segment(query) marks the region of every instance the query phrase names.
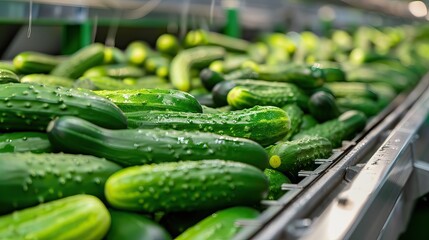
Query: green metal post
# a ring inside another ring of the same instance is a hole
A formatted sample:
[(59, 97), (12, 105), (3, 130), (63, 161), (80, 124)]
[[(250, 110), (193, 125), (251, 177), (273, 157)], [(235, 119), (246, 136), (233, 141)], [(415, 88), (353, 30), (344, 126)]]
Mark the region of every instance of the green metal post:
[(241, 37), (241, 33), (239, 17), (239, 10), (236, 8), (227, 8), (226, 10), (227, 22), (226, 20), (225, 34), (229, 36), (239, 38)]
[(78, 24), (66, 24), (62, 26), (62, 37), (61, 41), (62, 41), (61, 53), (65, 55), (71, 54), (84, 47), (91, 44), (92, 38), (92, 26), (90, 21), (85, 21)]

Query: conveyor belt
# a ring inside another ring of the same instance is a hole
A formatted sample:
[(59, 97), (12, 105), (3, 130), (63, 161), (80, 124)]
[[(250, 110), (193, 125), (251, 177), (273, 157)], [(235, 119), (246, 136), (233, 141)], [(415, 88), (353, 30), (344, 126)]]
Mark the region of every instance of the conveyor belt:
[[(429, 93), (429, 73), (422, 80), (411, 92), (399, 95), (385, 110), (371, 120), (364, 131), (349, 142), (344, 142), (342, 149), (336, 149), (333, 155), (328, 159), (316, 160), (320, 165), (316, 170), (300, 172), (300, 176), (307, 176), (297, 184), (289, 184), (282, 186), (289, 191), (277, 201), (264, 201), (263, 203), (269, 206), (257, 220), (249, 222), (241, 223), (246, 227), (233, 239), (293, 239), (300, 238), (304, 232), (310, 232), (308, 239), (338, 239), (355, 236), (364, 237), (373, 237), (382, 227), (397, 200), (399, 193), (409, 177), (412, 169), (412, 162), (408, 160), (410, 152), (407, 147), (420, 123), (425, 117), (428, 111), (422, 111), (422, 102)], [(378, 211), (383, 209), (383, 214), (379, 214), (379, 223), (372, 226), (372, 231), (368, 231), (368, 225), (361, 225), (358, 217), (368, 211), (368, 217), (374, 217), (370, 211)], [(384, 205), (376, 204), (371, 206), (375, 209), (362, 209), (370, 199), (374, 200), (376, 196), (369, 191), (374, 189), (389, 191), (388, 194), (381, 192), (382, 196), (387, 198)], [(356, 207), (353, 212), (349, 211), (342, 212), (345, 216), (341, 219), (341, 212), (337, 205), (349, 205), (351, 199), (359, 198), (360, 208)], [(387, 186), (397, 186), (396, 188), (378, 189), (390, 177), (396, 180), (388, 182)], [(392, 176), (388, 174), (395, 168), (402, 170)], [(409, 126), (405, 132), (396, 129), (405, 125)], [(327, 208), (335, 208), (334, 213), (326, 214)], [(345, 196), (343, 191), (347, 188), (352, 188)], [(357, 232), (355, 230), (363, 230), (357, 235), (350, 235)], [(368, 165), (377, 167), (373, 172)], [(394, 161), (397, 167), (390, 169)], [(334, 224), (340, 222), (344, 225)], [(334, 233), (338, 235), (327, 235)], [(353, 192), (354, 188), (358, 189)]]

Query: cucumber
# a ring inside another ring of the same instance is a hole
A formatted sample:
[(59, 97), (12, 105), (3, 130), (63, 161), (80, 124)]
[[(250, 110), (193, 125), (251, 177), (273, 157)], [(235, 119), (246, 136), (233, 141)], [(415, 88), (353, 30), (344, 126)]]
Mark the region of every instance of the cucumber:
[(4, 69), (0, 68), (0, 84), (13, 83), (19, 83), (20, 81), (18, 75), (17, 76), (14, 72), (7, 69)]
[(62, 77), (44, 74), (30, 74), (23, 77), (19, 80), (23, 83), (40, 84), (51, 86), (55, 86), (66, 87), (70, 88), (73, 87), (75, 81), (73, 79)]
[(350, 82), (376, 83), (384, 83), (389, 85), (394, 88), (396, 92), (400, 92), (410, 88), (416, 84), (414, 80), (402, 75), (389, 71), (377, 69), (366, 66), (363, 66), (358, 68), (347, 71), (347, 81)]
[(345, 97), (347, 98), (337, 98), (336, 103), (341, 111), (343, 112), (351, 110), (357, 110), (362, 112), (368, 117), (374, 116), (375, 115), (380, 112), (381, 109), (377, 102), (371, 99), (361, 97), (359, 98)]
[(202, 46), (200, 47), (196, 47), (182, 51), (172, 59), (170, 66), (170, 80), (174, 87), (180, 90), (185, 91), (189, 91), (191, 88), (191, 76), (190, 72), (192, 67), (205, 67), (213, 61), (223, 58), (225, 54), (225, 50), (221, 47), (211, 46)]
[(324, 61), (313, 64), (313, 66), (321, 69), (325, 78), (326, 83), (327, 82), (338, 82), (345, 81), (346, 79), (346, 74), (344, 70), (342, 68), (340, 64), (333, 62), (327, 62)]
[(0, 239), (37, 239), (42, 240), (59, 239), (101, 240), (108, 230), (110, 225), (110, 215), (106, 208), (100, 200), (93, 196), (87, 195), (77, 195), (65, 198), (22, 210), (6, 215), (0, 217)]
[(219, 60), (212, 62), (208, 67), (214, 71), (217, 71), (221, 73), (229, 73), (235, 70), (236, 70), (240, 69), (241, 65), (245, 62), (249, 60), (249, 56), (242, 54), (228, 54), (225, 58), (224, 60)]
[(65, 115), (78, 116), (100, 126), (108, 128), (126, 128), (126, 119), (120, 109), (108, 100), (97, 95), (91, 92), (59, 87), (46, 86), (21, 83), (17, 84), (13, 83), (3, 85), (0, 89), (0, 111), (2, 115), (1, 119), (0, 130), (11, 131), (45, 131), (49, 121), (56, 117)]
[(168, 77), (169, 73), (169, 71), (170, 59), (162, 55), (156, 55), (152, 56), (149, 56), (146, 60), (144, 65), (147, 72), (151, 73), (155, 73), (157, 76), (162, 77)]
[(282, 107), (282, 108), (286, 113), (290, 122), (290, 129), (286, 135), (282, 140), (284, 141), (289, 140), (292, 136), (300, 131), (300, 127), (302, 122), (302, 120), (304, 113), (296, 104), (289, 104)]
[(122, 50), (115, 47), (108, 47), (106, 46), (104, 50), (104, 58), (103, 63), (106, 64), (123, 64), (127, 62), (126, 56), (124, 52)]
[(291, 183), (291, 182), (288, 177), (287, 177), (282, 173), (276, 170), (268, 168), (264, 170), (264, 174), (267, 176), (269, 183), (269, 190), (268, 194), (266, 198), (268, 200), (277, 200), (287, 192), (286, 190), (282, 190), (282, 185), (286, 183)]
[(35, 73), (48, 73), (52, 71), (57, 65), (60, 62), (58, 58), (54, 56), (37, 52), (25, 51), (27, 52), (22, 52), (15, 56), (13, 60), (13, 64), (16, 70), (20, 73), (28, 74)]
[(320, 122), (324, 122), (338, 117), (340, 115), (340, 111), (335, 98), (330, 94), (326, 92), (322, 91), (321, 91), (314, 93), (310, 98), (310, 99), (308, 103), (308, 108), (312, 116)]
[(113, 90), (95, 91), (96, 94), (110, 100), (124, 112), (146, 111), (151, 110), (186, 112), (202, 113), (202, 107), (194, 97), (188, 93), (176, 90), (152, 89), (139, 89), (137, 90)]
[(13, 63), (14, 62), (6, 61), (1, 61), (0, 59), (0, 69), (5, 69), (13, 72), (16, 73), (17, 71), (14, 66)]
[(360, 97), (376, 100), (378, 99), (378, 95), (375, 91), (372, 86), (372, 84), (357, 82), (337, 82), (333, 83), (329, 83), (325, 84), (326, 87), (331, 90), (333, 95), (337, 98), (348, 97), (353, 98), (357, 97), (358, 98), (362, 98)]
[(142, 41), (134, 41), (129, 44), (125, 50), (125, 53), (128, 63), (138, 66), (143, 66), (144, 62), (148, 56), (152, 53), (152, 51), (148, 45), (148, 44)]
[(210, 209), (219, 209), (231, 206), (256, 204), (264, 197), (268, 189), (268, 181), (262, 171), (252, 166), (242, 163), (219, 160), (206, 160), (198, 162), (186, 161), (129, 167), (119, 171), (111, 176), (106, 182), (105, 191), (106, 198), (110, 205), (119, 209), (139, 211), (151, 213), (162, 211), (163, 212), (194, 211)]
[(135, 84), (133, 85), (132, 86), (138, 89), (139, 88), (148, 88), (167, 89), (173, 89), (173, 86), (164, 78), (162, 78), (158, 76), (146, 76), (136, 80)]
[(211, 210), (204, 210), (206, 211), (198, 210), (200, 211), (182, 212), (175, 212), (164, 214), (160, 220), (160, 224), (165, 227), (172, 237), (176, 237), (205, 218), (209, 216), (215, 212)]
[[(213, 100), (212, 94), (211, 93), (207, 93), (205, 94), (200, 94), (195, 96), (195, 97), (202, 106), (212, 107), (216, 107), (216, 105)], [(190, 92), (192, 93), (195, 89)]]
[(240, 69), (236, 70), (224, 75), (224, 79), (227, 80), (246, 79), (259, 79), (259, 77), (258, 73), (250, 68), (243, 68), (245, 69)]
[(224, 48), (229, 51), (240, 52), (245, 53), (250, 45), (248, 41), (241, 39), (235, 38), (219, 33), (202, 30), (192, 30), (186, 35), (184, 40), (185, 46), (189, 48), (199, 46), (210, 45), (219, 46)]
[(23, 152), (44, 153), (51, 152), (51, 145), (46, 134), (47, 133), (33, 132), (15, 132), (11, 133), (6, 133), (0, 134), (0, 153), (19, 152)]
[(109, 209), (109, 211), (111, 218), (111, 225), (109, 230), (104, 239), (107, 240), (126, 240), (167, 240), (172, 239), (165, 229), (155, 222), (144, 216), (140, 214)]
[(208, 68), (204, 68), (200, 73), (200, 78), (203, 85), (207, 90), (211, 91), (216, 84), (225, 80), (223, 75), (220, 73), (212, 70)]
[(300, 132), (293, 137), (294, 140), (300, 139), (307, 136), (317, 136), (324, 137), (329, 140), (334, 148), (341, 146), (343, 140), (348, 140), (355, 136), (359, 132), (363, 130), (366, 124), (367, 119), (364, 113), (355, 110), (351, 110), (341, 114), (338, 118), (324, 122), (324, 123), (316, 125), (313, 127)]
[(179, 39), (178, 41), (177, 37), (171, 34), (161, 34), (163, 35), (159, 36), (156, 42), (156, 47), (157, 51), (163, 54), (169, 55), (171, 56), (175, 56), (178, 52), (180, 48)]
[(0, 195), (9, 197), (0, 198), (0, 213), (6, 213), (14, 210), (21, 209), (69, 196), (83, 193), (95, 196), (104, 200), (103, 186), (109, 176), (115, 172), (121, 169), (117, 164), (92, 156), (61, 154), (41, 153), (37, 154), (31, 153), (5, 153), (1, 155), (0, 162), (2, 167), (0, 170)]
[(92, 77), (82, 77), (80, 78), (76, 81), (75, 82), (73, 86), (76, 88), (80, 88), (92, 90), (116, 90), (129, 89), (133, 89), (137, 88), (136, 86), (132, 85), (125, 84), (125, 83), (117, 79), (106, 76), (94, 76)]
[(111, 64), (113, 65), (108, 65), (96, 66), (89, 69), (84, 72), (83, 77), (92, 77), (107, 76), (113, 78), (117, 78), (121, 79), (130, 77), (131, 78), (137, 78), (142, 77), (145, 73), (142, 69), (135, 66), (128, 65), (124, 64)]
[(378, 97), (377, 100), (377, 104), (380, 109), (384, 108), (385, 107), (390, 104), (393, 99), (395, 98), (396, 94), (395, 90), (389, 85), (388, 84), (378, 83), (375, 83), (371, 84), (371, 89), (376, 93)]
[(231, 239), (240, 231), (241, 227), (236, 224), (237, 221), (242, 220), (250, 220), (255, 219), (259, 216), (259, 212), (257, 210), (247, 207), (233, 207), (231, 208), (225, 209), (217, 212), (203, 220), (187, 230), (176, 238), (176, 240), (189, 240), (212, 239)]
[(97, 43), (95, 43), (81, 49), (75, 53), (65, 60), (59, 63), (51, 72), (52, 75), (57, 76), (70, 78), (75, 79), (81, 76), (87, 70), (95, 66), (103, 64), (104, 54), (104, 45)]
[(302, 118), (302, 121), (300, 127), (300, 131), (308, 129), (318, 124), (317, 120), (311, 115), (307, 114), (304, 114)]
[(210, 133), (180, 131), (153, 129), (141, 129), (109, 130), (101, 128), (86, 121), (75, 117), (62, 117), (53, 121), (47, 129), (49, 139), (54, 147), (59, 150), (66, 152), (88, 154), (106, 158), (125, 166), (177, 161), (184, 160), (220, 159), (243, 162), (256, 166), (262, 169), (267, 166), (267, 154), (264, 148), (258, 144), (250, 140), (218, 135)]
[(267, 45), (265, 43), (261, 42), (257, 42), (255, 43), (251, 43), (247, 49), (247, 54), (248, 54), (250, 59), (255, 62), (258, 63), (263, 63), (266, 59), (269, 53), (269, 49)]
[(278, 83), (277, 82), (278, 86), (263, 86), (251, 87), (239, 86), (235, 87), (228, 93), (227, 97), (227, 101), (229, 105), (236, 109), (240, 109), (252, 107), (258, 105), (264, 106), (268, 105), (281, 107), (287, 104), (291, 104), (296, 103), (301, 109), (307, 109), (308, 96), (293, 84), (283, 83)]
[(317, 136), (307, 137), (291, 141), (279, 143), (270, 148), (269, 153), (270, 160), (269, 161), (270, 167), (284, 173), (293, 180), (297, 179), (299, 170), (310, 170), (314, 168), (314, 160), (328, 158), (332, 153), (332, 144), (328, 139)]
[(175, 112), (156, 111), (144, 112), (136, 112), (126, 113), (129, 128), (151, 129), (155, 128), (194, 131), (209, 132), (243, 138), (246, 138), (255, 141), (264, 146), (271, 144), (283, 138), (290, 130), (290, 120), (286, 113), (281, 108), (270, 106), (256, 106), (252, 108), (228, 112), (215, 113), (211, 114), (207, 113)]

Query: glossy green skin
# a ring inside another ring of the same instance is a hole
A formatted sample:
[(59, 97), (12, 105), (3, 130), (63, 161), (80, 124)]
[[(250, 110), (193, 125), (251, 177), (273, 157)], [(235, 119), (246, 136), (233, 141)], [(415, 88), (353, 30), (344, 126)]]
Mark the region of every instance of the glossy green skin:
[(51, 152), (51, 145), (46, 134), (47, 133), (33, 132), (15, 132), (11, 133), (6, 133), (0, 134), (0, 153), (23, 152), (43, 153), (47, 153)]
[(293, 179), (297, 179), (299, 170), (308, 170), (314, 168), (314, 160), (328, 158), (332, 153), (332, 145), (328, 139), (316, 136), (317, 137), (307, 137), (296, 140), (285, 142), (283, 142), (273, 146), (269, 151), (270, 160), (269, 161), (270, 167), (284, 173)]
[(327, 138), (332, 144), (334, 148), (342, 146), (342, 140), (348, 140), (355, 136), (359, 132), (363, 130), (366, 124), (367, 119), (364, 113), (354, 110), (350, 110), (340, 115), (338, 118), (324, 122), (313, 127), (300, 132), (293, 137), (294, 140), (302, 138), (308, 136), (318, 136)]
[(4, 69), (0, 68), (0, 84), (13, 83), (17, 83), (21, 82), (19, 80), (18, 74), (17, 76), (14, 72), (7, 69)]
[(211, 91), (216, 84), (220, 82), (225, 81), (224, 76), (220, 73), (212, 70), (208, 68), (204, 68), (206, 69), (201, 70), (200, 74), (200, 78), (203, 85), (207, 90)]
[(371, 85), (371, 84), (366, 83), (354, 82), (337, 82), (333, 83), (329, 83), (325, 84), (326, 87), (331, 90), (334, 96), (338, 98), (345, 97), (362, 97), (377, 100), (378, 96), (378, 95)]
[(299, 87), (304, 88), (314, 88), (322, 86), (325, 81), (325, 77), (323, 71), (319, 68), (310, 66), (296, 65), (292, 65), (279, 67), (277, 66), (266, 66), (262, 65), (257, 67), (256, 72), (258, 73), (259, 79), (268, 81), (283, 82), (291, 83), (295, 84)]
[(310, 98), (310, 99), (308, 103), (308, 108), (312, 116), (320, 122), (323, 122), (336, 118), (340, 115), (340, 110), (335, 98), (330, 94), (326, 92), (322, 91), (321, 91), (314, 93)]
[(95, 43), (81, 49), (72, 55), (68, 58), (57, 65), (51, 72), (52, 75), (70, 78), (75, 79), (81, 76), (87, 70), (95, 66), (102, 64), (104, 59), (104, 46), (99, 43)]
[[(262, 86), (257, 88), (240, 86), (235, 87), (229, 92), (227, 96), (227, 100), (228, 104), (234, 108), (239, 109), (247, 108), (252, 107), (257, 105), (264, 106), (274, 106), (281, 107), (288, 104), (296, 103), (299, 107), (303, 109), (307, 109), (308, 96), (304, 94), (301, 90), (292, 84), (288, 84), (288, 86), (275, 88)], [(281, 84), (287, 84), (286, 82)]]
[(137, 165), (185, 160), (220, 159), (243, 162), (256, 166), (263, 169), (267, 166), (267, 161), (268, 157), (265, 149), (258, 144), (250, 140), (218, 135), (210, 133), (154, 129), (143, 129), (109, 130), (98, 127), (84, 120), (73, 117), (62, 117), (52, 122), (48, 128), (48, 137), (54, 147), (65, 152), (88, 154), (106, 158), (125, 166)]
[(245, 207), (233, 207), (231, 208), (225, 209), (217, 212), (201, 221), (194, 226), (190, 228), (176, 238), (175, 240), (189, 240), (212, 239), (231, 239), (238, 233), (241, 228), (235, 224), (238, 220), (248, 220), (255, 219), (259, 216), (259, 212), (251, 208)]
[(74, 84), (73, 86), (76, 88), (80, 88), (92, 90), (115, 90), (130, 89), (134, 89), (137, 87), (135, 86), (126, 84), (121, 81), (117, 79), (106, 76), (94, 76), (92, 77), (82, 77), (77, 80)]
[(203, 67), (208, 65), (213, 61), (223, 58), (225, 54), (225, 50), (221, 47), (211, 46), (199, 46), (201, 47), (196, 47), (182, 51), (173, 58), (170, 65), (170, 80), (174, 87), (182, 91), (188, 91), (192, 89), (191, 82), (191, 76), (190, 72), (192, 67)]
[(103, 187), (108, 177), (115, 172), (122, 168), (114, 163), (106, 160), (91, 156), (79, 155), (42, 153), (38, 154), (30, 153), (5, 153), (1, 154), (0, 163), (2, 167), (0, 170), (0, 194), (9, 197), (0, 199), (0, 213), (5, 213), (24, 208), (34, 206), (40, 203), (47, 202), (69, 196), (83, 193), (93, 195), (99, 198), (104, 199)]
[(89, 69), (84, 72), (83, 76), (86, 77), (102, 76), (106, 76), (114, 78), (128, 78), (126, 77), (137, 78), (141, 77), (145, 74), (142, 69), (135, 66), (128, 65), (124, 64), (113, 64), (111, 65), (106, 65), (96, 66)]
[(119, 128), (126, 128), (126, 119), (120, 109), (108, 100), (97, 95), (91, 92), (59, 87), (19, 83), (20, 84), (11, 83), (2, 85), (0, 89), (0, 110), (1, 114), (0, 121), (0, 130), (11, 131), (45, 131), (49, 122), (56, 117), (67, 115), (80, 117), (101, 126), (114, 129)]
[(60, 62), (58, 58), (54, 56), (41, 53), (37, 52), (22, 52), (14, 57), (13, 62), (15, 68), (18, 72), (26, 74), (37, 73), (48, 73), (57, 66), (58, 63)]
[(289, 140), (292, 136), (298, 132), (299, 132), (302, 121), (304, 114), (304, 112), (295, 104), (289, 104), (282, 107), (282, 108), (286, 113), (289, 119), (290, 123), (290, 129), (286, 135), (282, 140)]
[(152, 128), (170, 129), (190, 131), (210, 132), (218, 134), (250, 139), (264, 146), (271, 144), (281, 139), (290, 132), (290, 121), (288, 116), (281, 108), (270, 106), (256, 106), (252, 108), (228, 112), (212, 113), (169, 112), (163, 111), (140, 112), (126, 113), (129, 128), (154, 129)]
[(359, 98), (354, 98), (348, 97), (350, 98), (337, 98), (336, 103), (343, 113), (344, 112), (350, 110), (357, 110), (362, 112), (368, 117), (373, 116), (380, 112), (381, 109), (377, 103), (378, 102), (371, 99), (361, 97)]
[(153, 110), (183, 112), (191, 112), (200, 113), (202, 112), (202, 108), (197, 99), (188, 93), (176, 90), (152, 89), (138, 89), (134, 90), (112, 90), (96, 91), (95, 93), (100, 96), (107, 98), (114, 103), (124, 112), (146, 111)]
[(172, 237), (176, 237), (205, 218), (214, 213), (213, 209), (204, 211), (200, 210), (201, 211), (183, 212), (175, 212), (164, 214), (160, 220), (160, 224), (165, 227)]
[(110, 215), (103, 203), (96, 197), (88, 195), (77, 195), (65, 198), (22, 210), (6, 215), (0, 216), (0, 239), (36, 239), (41, 240), (62, 239), (101, 240), (108, 230), (110, 225)]
[(173, 238), (169, 235), (163, 227), (158, 224), (150, 219), (140, 214), (128, 212), (109, 209), (109, 211), (111, 218), (111, 225), (109, 230), (104, 239), (107, 240), (168, 240)]
[(201, 161), (185, 161), (129, 167), (117, 172), (108, 179), (105, 186), (105, 195), (109, 204), (119, 209), (140, 211), (151, 213), (162, 211), (163, 212), (194, 211), (209, 209), (219, 209), (231, 206), (242, 205), (249, 205), (257, 203), (264, 197), (268, 189), (268, 180), (261, 170), (247, 164), (220, 160), (205, 160)]
[(72, 88), (74, 84), (74, 80), (69, 78), (62, 77), (44, 74), (30, 74), (23, 77), (19, 80), (23, 83), (40, 84), (51, 86), (56, 86)]
[(299, 132), (300, 131), (305, 130), (310, 128), (318, 124), (317, 120), (312, 116), (308, 114), (304, 114), (302, 118), (302, 122), (301, 123)]
[(282, 173), (276, 170), (268, 168), (264, 170), (264, 174), (267, 176), (269, 183), (269, 190), (268, 194), (266, 198), (268, 200), (277, 200), (284, 195), (287, 190), (282, 190), (281, 188), (283, 184), (287, 183), (291, 183), (291, 182), (288, 177), (287, 177)]

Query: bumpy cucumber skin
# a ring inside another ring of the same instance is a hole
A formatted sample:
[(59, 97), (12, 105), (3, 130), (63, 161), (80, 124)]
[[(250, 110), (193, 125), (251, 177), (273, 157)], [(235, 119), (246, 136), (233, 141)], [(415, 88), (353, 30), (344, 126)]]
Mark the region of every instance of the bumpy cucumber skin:
[(296, 104), (289, 104), (282, 107), (282, 108), (286, 113), (289, 119), (290, 123), (290, 129), (286, 135), (282, 140), (284, 141), (288, 140), (295, 134), (299, 132), (303, 117), (304, 113)]
[(66, 152), (88, 154), (106, 158), (125, 166), (186, 160), (221, 159), (242, 162), (264, 169), (267, 165), (268, 157), (265, 149), (255, 142), (245, 139), (219, 135), (211, 133), (181, 131), (154, 129), (141, 129), (109, 130), (101, 128), (84, 120), (74, 117), (62, 117), (53, 121), (48, 128), (48, 136), (54, 148)]
[(209, 239), (232, 239), (238, 232), (242, 228), (235, 224), (236, 221), (245, 219), (249, 220), (251, 219), (255, 219), (259, 216), (259, 212), (251, 208), (245, 207), (234, 207), (226, 209), (217, 212), (206, 218), (201, 221), (194, 226), (190, 228), (176, 238), (176, 240), (186, 240)]
[(268, 189), (268, 180), (261, 170), (247, 164), (218, 160), (205, 160), (201, 161), (186, 161), (129, 167), (117, 172), (108, 179), (105, 186), (105, 193), (107, 201), (117, 209), (144, 211), (149, 213), (160, 212), (195, 211), (209, 209), (220, 209), (230, 206), (255, 204), (263, 199)]
[(321, 91), (314, 93), (310, 98), (310, 99), (308, 103), (308, 108), (312, 116), (320, 122), (324, 122), (328, 120), (334, 119), (340, 115), (340, 111), (338, 105), (337, 107), (336, 99), (329, 93), (322, 91)]
[(341, 146), (343, 140), (349, 140), (359, 132), (363, 130), (366, 124), (367, 119), (364, 113), (354, 110), (350, 110), (340, 115), (338, 118), (324, 122), (306, 130), (300, 132), (293, 137), (294, 140), (302, 138), (308, 136), (318, 136), (327, 138), (332, 144), (334, 148)]
[(256, 106), (252, 108), (228, 112), (212, 113), (197, 113), (175, 112), (156, 111), (127, 113), (128, 124), (130, 128), (153, 129), (153, 128), (170, 129), (190, 131), (210, 132), (222, 135), (226, 135), (235, 137), (246, 138), (255, 141), (264, 146), (271, 144), (283, 138), (290, 130), (290, 122), (286, 113), (281, 108), (270, 106)]
[(256, 88), (240, 86), (235, 87), (229, 92), (227, 96), (227, 100), (228, 104), (234, 108), (239, 109), (247, 108), (252, 107), (257, 105), (264, 106), (274, 106), (281, 107), (287, 104), (295, 103), (303, 109), (307, 109), (308, 96), (295, 86), (290, 84), (290, 87), (280, 88)]
[(96, 66), (89, 69), (84, 72), (83, 76), (87, 77), (102, 76), (106, 76), (114, 78), (125, 78), (129, 77), (133, 78), (137, 78), (141, 77), (145, 74), (143, 70), (135, 66), (128, 65), (124, 64), (111, 64), (113, 65), (108, 65)]
[(117, 79), (112, 78), (107, 76), (96, 76), (88, 77), (84, 76), (76, 80), (73, 86), (75, 88), (79, 88), (93, 90), (115, 90), (130, 89), (134, 89), (137, 87), (130, 85), (126, 84), (123, 82)]
[(154, 89), (139, 89), (137, 90), (117, 90), (111, 91), (107, 90), (103, 91), (96, 91), (95, 93), (110, 100), (114, 103), (124, 112), (146, 111), (151, 110), (186, 112), (202, 113), (202, 107), (197, 100), (197, 99), (188, 93), (176, 90)]
[(104, 45), (97, 43), (95, 43), (79, 50), (79, 51), (75, 53), (68, 58), (57, 65), (51, 72), (52, 75), (70, 78), (75, 79), (81, 76), (84, 72), (92, 67), (103, 64), (104, 58)]
[(306, 88), (315, 88), (319, 87), (323, 85), (325, 81), (324, 73), (321, 69), (314, 67), (295, 65), (284, 67), (278, 67), (266, 66), (268, 67), (260, 66), (256, 71), (260, 79), (268, 81), (283, 82), (291, 83), (295, 84), (299, 87)]
[(74, 80), (69, 78), (62, 77), (44, 74), (30, 74), (21, 78), (20, 82), (24, 83), (35, 84), (41, 84), (51, 86), (56, 86), (72, 88), (74, 84)]
[(222, 47), (210, 46), (202, 46), (200, 47), (196, 47), (182, 51), (173, 58), (170, 65), (170, 80), (174, 87), (182, 91), (187, 91), (191, 90), (191, 79), (190, 72), (191, 68), (197, 65), (201, 67), (207, 66), (211, 62), (215, 60), (221, 59), (225, 56), (225, 51)]
[(284, 173), (293, 179), (297, 179), (299, 171), (311, 169), (314, 165), (314, 160), (320, 158), (328, 158), (332, 153), (332, 144), (327, 138), (317, 137), (307, 137), (292, 141), (283, 142), (273, 146), (269, 151), (270, 160), (269, 161), (270, 167)]
[(15, 212), (11, 214), (0, 216), (0, 239), (59, 239), (101, 240), (108, 230), (110, 225), (110, 215), (106, 208), (98, 198), (88, 195), (77, 195), (65, 198)]
[(287, 192), (286, 190), (282, 190), (282, 185), (286, 183), (291, 183), (291, 181), (282, 173), (276, 170), (268, 168), (264, 170), (264, 174), (267, 176), (269, 183), (269, 190), (268, 194), (266, 198), (268, 200), (277, 200)]
[(14, 57), (13, 62), (15, 68), (18, 72), (26, 74), (35, 73), (49, 73), (53, 69), (54, 69), (59, 62), (59, 60), (57, 57), (37, 52), (22, 52)]
[(0, 153), (24, 152), (41, 153), (48, 153), (52, 151), (51, 146), (46, 133), (34, 132), (14, 132), (12, 133), (6, 133), (0, 134)]
[(59, 87), (19, 83), (21, 84), (10, 83), (3, 85), (0, 89), (0, 110), (1, 114), (0, 121), (0, 130), (11, 131), (45, 131), (49, 122), (56, 117), (65, 115), (78, 116), (101, 126), (108, 128), (126, 128), (126, 119), (120, 109), (108, 100), (97, 95), (91, 92)]
[(108, 177), (115, 172), (122, 168), (114, 163), (106, 160), (91, 156), (79, 155), (42, 153), (38, 154), (28, 153), (5, 153), (1, 155), (0, 163), (2, 167), (0, 171), (0, 195), (9, 197), (0, 198), (0, 213), (5, 213), (24, 208), (34, 206), (40, 203), (47, 202), (69, 196), (83, 193), (96, 196), (102, 200), (104, 197), (103, 187)]
[(172, 239), (171, 237), (163, 227), (143, 215), (135, 213), (120, 211), (109, 209), (109, 211), (111, 218), (111, 225), (107, 234), (104, 239), (109, 240), (168, 240)]
[(0, 67), (0, 84), (13, 83), (20, 83), (19, 78), (14, 72), (7, 69), (1, 69)]

